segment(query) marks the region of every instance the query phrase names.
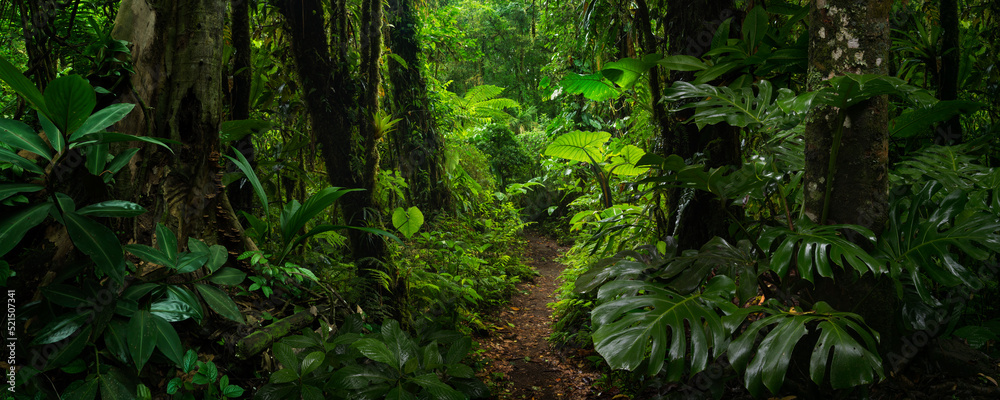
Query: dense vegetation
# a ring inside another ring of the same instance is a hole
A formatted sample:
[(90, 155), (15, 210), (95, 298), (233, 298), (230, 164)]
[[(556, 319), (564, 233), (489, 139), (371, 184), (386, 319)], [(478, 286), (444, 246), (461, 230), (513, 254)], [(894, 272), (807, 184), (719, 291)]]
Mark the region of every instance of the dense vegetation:
[(1000, 337), (1000, 169), (1000, 3), (983, 0), (848, 1), (476, 1), (16, 0), (0, 6), (0, 282), (8, 288), (4, 398), (305, 398), (488, 398), (491, 386), (477, 378), (474, 336), (496, 330), (488, 316), (535, 274), (522, 261), (523, 229), (536, 229), (571, 245), (558, 301), (554, 303), (554, 345), (592, 348), (610, 383), (634, 398), (720, 398), (736, 388), (744, 395), (861, 398), (914, 369), (915, 359), (952, 367), (950, 372), (996, 383), (996, 344)]

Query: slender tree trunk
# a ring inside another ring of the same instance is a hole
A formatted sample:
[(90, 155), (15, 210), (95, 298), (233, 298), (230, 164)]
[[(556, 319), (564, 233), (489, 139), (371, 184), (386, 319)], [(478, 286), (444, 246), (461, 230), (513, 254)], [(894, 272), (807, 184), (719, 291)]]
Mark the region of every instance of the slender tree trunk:
[(425, 80), (422, 75), (422, 62), (419, 57), (420, 47), (416, 35), (418, 21), (410, 0), (389, 0), (389, 18), (393, 27), (390, 31), (390, 49), (404, 61), (405, 65), (393, 60), (389, 61), (389, 76), (393, 90), (395, 113), (400, 119), (393, 138), (398, 144), (397, 164), (409, 186), (409, 195), (411, 203), (426, 210), (445, 210), (451, 197), (447, 187), (444, 183), (443, 160), (444, 149), (436, 128), (436, 123), (430, 111)]
[[(960, 33), (957, 0), (940, 0), (940, 20), (943, 33), (942, 38), (943, 53), (941, 62), (939, 92), (939, 99), (943, 101), (958, 99), (958, 78), (961, 52), (960, 43)], [(935, 139), (942, 144), (955, 144), (963, 142), (963, 133), (959, 116), (955, 115), (940, 127), (942, 133)]]
[[(878, 96), (844, 110), (828, 106), (814, 107), (807, 120), (805, 136), (805, 214), (815, 222), (823, 224), (847, 223), (864, 226), (879, 234), (884, 229), (888, 216), (888, 105), (886, 96)], [(890, 41), (888, 16), (891, 4), (889, 0), (828, 0), (810, 3), (809, 90), (817, 90), (825, 79), (844, 74), (887, 74)], [(857, 279), (849, 271), (839, 270), (834, 273), (836, 281), (824, 279), (817, 281), (812, 301), (825, 300), (836, 309), (859, 313), (871, 327), (882, 334), (882, 350), (898, 347), (897, 298), (890, 279), (867, 274)], [(832, 152), (838, 132), (841, 138), (837, 155)]]
[(52, 0), (20, 0), (18, 3), (26, 50), (28, 57), (28, 75), (42, 92), (49, 82), (55, 79), (57, 67), (52, 37), (56, 35), (54, 23), (59, 10), (60, 4)]
[[(334, 0), (330, 14), (334, 43), (328, 47), (323, 17), (324, 13), (319, 0), (286, 0), (280, 5), (292, 40), (292, 49), (301, 86), (308, 89), (303, 93), (314, 135), (320, 143), (329, 181), (333, 186), (366, 189), (348, 194), (340, 199), (346, 223), (353, 226), (378, 226), (378, 209), (372, 196), (378, 164), (377, 140), (371, 118), (377, 107), (378, 77), (378, 58), (380, 50), (381, 3), (377, 0), (364, 1), (361, 25), (362, 46), (362, 79), (352, 77), (349, 70), (347, 22), (348, 16), (344, 0)], [(399, 299), (391, 296), (402, 296), (404, 292), (385, 266), (388, 258), (386, 246), (383, 237), (355, 230), (348, 230), (353, 257), (361, 275), (368, 283), (366, 310), (387, 316), (397, 316)], [(389, 274), (388, 291), (379, 283), (378, 270)], [(356, 125), (361, 140), (354, 141), (351, 136)], [(366, 93), (358, 94), (357, 85), (365, 85)], [(361, 98), (360, 105), (355, 102), (355, 95)], [(330, 47), (338, 50), (331, 54)]]
[(136, 72), (131, 79), (136, 97), (124, 100), (145, 105), (145, 109), (135, 111), (118, 126), (124, 132), (174, 140), (180, 143), (172, 146), (173, 153), (149, 144), (135, 157), (118, 187), (118, 196), (142, 204), (149, 212), (132, 220), (130, 226), (121, 227), (127, 237), (139, 243), (150, 243), (156, 222), (162, 222), (176, 232), (179, 238), (195, 237), (226, 245), (232, 252), (254, 247), (245, 237), (233, 214), (220, 182), (218, 131), (222, 112), (221, 59), (225, 4), (223, 0), (124, 0), (120, 6), (113, 33), (114, 38), (128, 40), (132, 45), (133, 64)]
[[(232, 120), (239, 120), (250, 119), (250, 97), (252, 69), (251, 58), (249, 15), (249, 0), (231, 0), (232, 26), (232, 42), (236, 52), (233, 56), (233, 74), (230, 93), (230, 116)], [(253, 195), (251, 185), (243, 183), (231, 185), (227, 191), (228, 196), (234, 210), (251, 211)], [(236, 141), (232, 145), (245, 156), (252, 166), (256, 167), (255, 151), (252, 141), (252, 135), (248, 135)], [(223, 149), (228, 153), (232, 153), (231, 149)]]

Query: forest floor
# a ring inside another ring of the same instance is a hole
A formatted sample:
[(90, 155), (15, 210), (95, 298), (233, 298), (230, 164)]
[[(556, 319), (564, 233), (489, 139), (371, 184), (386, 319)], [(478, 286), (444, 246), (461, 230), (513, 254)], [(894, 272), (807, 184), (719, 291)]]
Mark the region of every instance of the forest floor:
[(533, 232), (525, 232), (528, 244), (524, 256), (525, 262), (536, 269), (540, 275), (532, 281), (519, 284), (519, 291), (505, 308), (491, 316), (491, 322), (497, 327), (486, 336), (474, 338), (479, 344), (485, 365), (479, 373), (483, 380), (492, 384), (494, 398), (500, 400), (550, 400), (554, 399), (569, 400), (612, 399), (616, 391), (601, 391), (594, 386), (602, 376), (585, 357), (594, 353), (576, 349), (554, 349), (547, 340), (552, 332), (551, 310), (546, 306), (555, 300), (555, 292), (559, 285), (558, 277), (564, 267), (555, 259), (569, 248), (560, 246), (553, 240)]

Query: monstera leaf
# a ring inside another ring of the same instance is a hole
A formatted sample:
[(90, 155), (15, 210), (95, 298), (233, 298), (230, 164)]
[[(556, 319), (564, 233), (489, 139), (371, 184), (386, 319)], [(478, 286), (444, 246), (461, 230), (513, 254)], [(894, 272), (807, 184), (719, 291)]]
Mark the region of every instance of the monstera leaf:
[[(655, 283), (629, 280), (612, 281), (602, 286), (598, 293), (598, 300), (604, 303), (592, 310), (592, 321), (596, 329), (593, 335), (595, 347), (612, 368), (634, 370), (648, 358), (647, 374), (655, 375), (667, 364), (667, 379), (677, 381), (686, 370), (693, 374), (705, 369), (709, 361), (713, 360), (724, 352), (730, 336), (746, 314), (729, 302), (735, 290), (735, 284), (726, 276), (720, 275), (711, 280), (704, 291), (684, 296)], [(719, 309), (730, 316), (722, 317)]]
[[(749, 86), (741, 88), (719, 87), (707, 84), (696, 85), (680, 80), (664, 92), (666, 101), (698, 100), (684, 105), (680, 109), (695, 108), (695, 113), (691, 120), (696, 122), (700, 127), (724, 122), (732, 126), (747, 127), (756, 127), (778, 125), (788, 114), (803, 116), (802, 109), (808, 109), (815, 94), (807, 93), (796, 96), (789, 89), (779, 89), (777, 99), (772, 84), (764, 79), (756, 84), (756, 95), (754, 88)], [(796, 120), (792, 125), (797, 124)]]
[(829, 225), (819, 225), (804, 217), (796, 222), (794, 230), (783, 227), (767, 227), (757, 242), (764, 251), (770, 251), (776, 242), (778, 247), (771, 254), (770, 268), (781, 276), (785, 276), (793, 263), (797, 265), (800, 276), (804, 279), (812, 281), (815, 273), (828, 278), (833, 278), (833, 264), (846, 269), (848, 265), (863, 274), (869, 271), (880, 273), (885, 272), (885, 266), (858, 245), (845, 238), (838, 231), (842, 229), (853, 230), (869, 241), (874, 242), (875, 238), (873, 231), (860, 226), (847, 224)]
[(891, 204), (888, 225), (880, 243), (880, 250), (890, 261), (891, 270), (895, 275), (905, 270), (909, 273), (922, 300), (932, 304), (937, 303), (931, 296), (923, 277), (945, 286), (954, 286), (962, 284), (972, 287), (978, 287), (979, 280), (973, 270), (962, 264), (955, 254), (960, 251), (973, 259), (981, 261), (1000, 251), (1000, 224), (995, 216), (983, 208), (978, 210), (970, 203), (968, 193), (955, 189), (938, 201), (944, 186), (937, 181), (927, 182), (911, 199), (899, 198)]
[[(772, 393), (778, 393), (784, 381), (794, 348), (813, 326), (820, 331), (820, 337), (812, 352), (809, 369), (811, 379), (819, 385), (826, 377), (828, 364), (831, 387), (838, 389), (873, 383), (875, 374), (884, 379), (881, 362), (876, 349), (878, 334), (869, 330), (858, 315), (834, 310), (823, 302), (817, 302), (813, 311), (805, 313), (793, 309), (786, 311), (769, 308), (761, 310), (772, 315), (756, 320), (739, 338), (728, 344), (728, 358), (735, 369), (744, 374), (745, 385), (754, 397), (760, 397), (764, 386)], [(770, 327), (762, 340), (757, 340), (766, 326)]]

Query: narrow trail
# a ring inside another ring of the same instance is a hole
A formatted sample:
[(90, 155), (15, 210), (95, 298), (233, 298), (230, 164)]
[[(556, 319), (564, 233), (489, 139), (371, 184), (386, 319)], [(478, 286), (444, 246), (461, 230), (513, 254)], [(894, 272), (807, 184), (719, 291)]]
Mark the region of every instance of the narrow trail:
[(552, 332), (551, 310), (546, 305), (555, 300), (555, 292), (559, 285), (557, 279), (564, 266), (554, 259), (569, 248), (558, 246), (555, 241), (533, 232), (525, 232), (528, 243), (524, 256), (526, 263), (537, 269), (540, 274), (533, 282), (525, 282), (518, 285), (519, 293), (513, 296), (509, 305), (493, 317), (498, 328), (487, 336), (477, 338), (487, 364), (480, 373), (483, 379), (494, 383), (494, 398), (500, 400), (542, 400), (557, 399), (584, 400), (610, 398), (607, 394), (602, 395), (593, 388), (593, 383), (602, 375), (588, 367), (589, 361), (577, 354), (563, 354), (552, 348), (547, 340)]

